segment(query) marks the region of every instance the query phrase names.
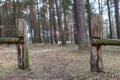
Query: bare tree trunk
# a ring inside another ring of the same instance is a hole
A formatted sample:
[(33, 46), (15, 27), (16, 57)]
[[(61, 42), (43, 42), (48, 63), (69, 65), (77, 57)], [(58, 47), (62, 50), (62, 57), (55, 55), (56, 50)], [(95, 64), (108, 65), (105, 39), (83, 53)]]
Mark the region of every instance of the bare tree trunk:
[(42, 29), (41, 27), (42, 31), (43, 43), (45, 40), (45, 29), (46, 25), (45, 21), (46, 23), (45, 16), (45, 7), (43, 7), (41, 11), (41, 21)]
[(77, 16), (76, 19), (76, 24), (78, 25), (76, 25), (78, 29), (77, 33), (78, 37), (79, 48), (84, 47), (88, 47), (88, 39), (87, 30), (85, 24), (85, 13), (84, 0), (74, 0), (75, 10), (75, 15)]
[(115, 12), (116, 22), (117, 32), (117, 36), (119, 40), (120, 38), (120, 26), (119, 13), (119, 1), (118, 0), (114, 0), (115, 8)]
[(77, 15), (75, 14), (76, 10), (75, 12), (76, 6), (74, 5), (73, 9), (74, 7), (74, 14), (73, 12), (74, 16), (74, 40), (77, 45), (78, 43), (78, 38), (77, 33), (78, 27), (76, 21), (77, 23)]
[(33, 34), (33, 43), (39, 43), (39, 30), (38, 32), (39, 29), (36, 23), (37, 23), (36, 20), (35, 12), (34, 9), (33, 4), (33, 0), (30, 0), (29, 4), (30, 8), (30, 22)]
[(98, 0), (98, 2), (99, 14), (101, 14), (101, 7), (100, 0)]
[(71, 18), (73, 22), (71, 26), (71, 33), (72, 31), (71, 36), (71, 43), (74, 44), (75, 42), (75, 38), (74, 40), (75, 37), (74, 36), (75, 32), (74, 31), (75, 19), (74, 10), (74, 6), (71, 7), (73, 7), (72, 10)]
[(88, 5), (87, 9), (88, 17), (88, 21), (89, 33), (89, 38), (91, 39), (92, 38), (91, 35), (91, 9), (90, 2), (91, 1), (87, 0), (87, 5)]
[[(55, 12), (55, 8), (56, 7), (52, 6), (53, 11), (52, 9), (53, 16), (52, 14), (53, 18), (53, 19), (54, 25), (53, 23), (54, 27), (54, 40), (56, 44), (58, 44), (57, 31), (56, 18)], [(54, 1), (53, 5), (55, 2), (55, 0), (52, 1)]]
[(39, 6), (39, 2), (37, 0), (37, 9), (38, 21), (38, 34), (39, 42), (41, 43), (42, 42), (41, 37), (41, 32), (40, 21), (41, 23), (40, 19), (40, 15)]
[(13, 0), (13, 22), (14, 26), (16, 22), (16, 5), (15, 0)]
[(112, 18), (111, 24), (112, 28), (112, 35), (113, 39), (117, 39), (117, 32), (116, 25), (115, 18)]
[(50, 40), (51, 44), (54, 44), (54, 33), (55, 35), (53, 28), (54, 28), (54, 24), (53, 19), (54, 21), (53, 14), (54, 10), (53, 12), (53, 7), (54, 3), (53, 5), (53, 0), (49, 0), (49, 7), (50, 19)]
[(63, 35), (64, 32), (62, 26), (61, 11), (60, 6), (58, 6), (58, 4), (57, 0), (55, 0), (56, 8), (57, 12), (58, 22), (59, 29), (61, 41), (63, 46), (65, 46), (64, 41), (64, 33)]
[(113, 35), (112, 31), (111, 20), (111, 16), (110, 9), (109, 0), (107, 0), (107, 4), (108, 10), (109, 21), (110, 33), (110, 38), (113, 38), (112, 33)]
[(20, 4), (19, 0), (17, 0), (17, 11), (18, 9), (17, 14), (17, 18), (20, 18)]
[(69, 41), (69, 31), (67, 21), (67, 6), (65, 6), (66, 4), (63, 0), (64, 10), (63, 8), (64, 20), (64, 43), (66, 46), (67, 42), (65, 41)]

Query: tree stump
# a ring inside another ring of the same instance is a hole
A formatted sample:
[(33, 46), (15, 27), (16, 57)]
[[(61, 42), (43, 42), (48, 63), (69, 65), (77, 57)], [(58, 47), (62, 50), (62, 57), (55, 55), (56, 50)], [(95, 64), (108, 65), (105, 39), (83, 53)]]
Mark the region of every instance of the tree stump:
[[(103, 70), (103, 65), (101, 51), (101, 45), (97, 45), (91, 44), (91, 54), (90, 59), (91, 71), (94, 72), (102, 72)], [(98, 14), (94, 14), (92, 17), (91, 22), (91, 33), (92, 39), (96, 38), (94, 39), (98, 38), (96, 39), (101, 39), (102, 33), (103, 21), (102, 16)]]
[(26, 23), (24, 19), (17, 19), (16, 23), (17, 29), (17, 34), (18, 38), (21, 38), (19, 39), (24, 41), (24, 43), (15, 45), (17, 46), (18, 60), (18, 67), (21, 69), (25, 69), (29, 68), (29, 55), (27, 46), (26, 42), (28, 41), (26, 41), (27, 37), (25, 36), (27, 36), (26, 29)]

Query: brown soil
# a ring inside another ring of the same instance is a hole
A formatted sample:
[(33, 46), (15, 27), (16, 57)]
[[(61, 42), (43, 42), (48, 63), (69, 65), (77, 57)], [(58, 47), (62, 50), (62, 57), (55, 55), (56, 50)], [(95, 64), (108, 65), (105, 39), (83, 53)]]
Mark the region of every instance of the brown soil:
[(15, 45), (1, 45), (0, 48), (0, 80), (120, 80), (120, 51), (120, 47), (103, 47), (103, 51), (102, 49), (103, 54), (104, 70), (106, 72), (100, 73), (93, 73), (90, 71), (90, 67), (89, 60), (90, 54), (89, 49), (78, 50), (78, 46), (76, 45), (69, 45), (64, 47), (59, 45), (53, 45), (55, 46), (48, 44), (36, 44), (32, 45), (29, 45), (30, 61), (30, 68), (26, 70), (21, 70), (17, 68), (17, 58), (16, 49)]

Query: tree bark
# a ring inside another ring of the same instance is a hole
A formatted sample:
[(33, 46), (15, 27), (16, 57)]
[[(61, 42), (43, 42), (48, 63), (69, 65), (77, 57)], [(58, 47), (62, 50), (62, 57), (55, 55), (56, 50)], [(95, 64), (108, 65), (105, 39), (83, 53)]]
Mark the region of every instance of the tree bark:
[(41, 43), (42, 42), (41, 37), (41, 32), (40, 21), (41, 23), (40, 19), (40, 15), (39, 6), (39, 2), (37, 0), (37, 9), (38, 21), (38, 33), (39, 43)]
[(109, 0), (107, 0), (107, 4), (108, 12), (109, 22), (110, 34), (110, 38), (114, 38), (112, 36), (113, 33), (112, 32), (111, 20), (111, 16), (110, 9)]
[[(54, 27), (54, 40), (57, 45), (58, 43), (57, 30), (56, 20), (55, 7), (53, 5), (52, 7), (53, 10), (52, 11), (53, 15), (52, 13), (53, 19), (54, 25), (53, 23)], [(55, 2), (55, 0), (53, 0), (54, 2), (53, 4), (55, 4)]]
[(54, 21), (53, 14), (53, 7), (54, 3), (53, 5), (53, 0), (49, 0), (49, 7), (50, 19), (50, 40), (51, 44), (54, 44), (54, 33), (55, 35), (53, 28), (54, 28), (54, 24), (53, 19)]
[(77, 45), (78, 43), (78, 37), (77, 33), (78, 27), (76, 21), (77, 23), (77, 15), (75, 13), (76, 6), (74, 5), (73, 7), (74, 11), (73, 15), (74, 13), (74, 40)]
[(57, 13), (58, 23), (60, 35), (60, 38), (63, 46), (65, 46), (64, 41), (64, 33), (63, 35), (64, 32), (62, 26), (61, 11), (60, 6), (58, 6), (58, 4), (57, 0), (55, 0), (56, 7)]
[(33, 35), (32, 33), (33, 36), (32, 35), (33, 42), (34, 43), (39, 43), (39, 29), (36, 23), (37, 23), (36, 20), (37, 22), (36, 18), (33, 4), (33, 0), (30, 0), (29, 3), (30, 8), (29, 6), (30, 10), (30, 16), (29, 14), (30, 19), (31, 33), (33, 32)]
[(119, 1), (118, 0), (114, 0), (115, 8), (115, 12), (116, 22), (117, 32), (117, 36), (119, 40), (120, 38), (120, 26), (119, 13)]
[(88, 20), (89, 33), (89, 38), (91, 39), (92, 38), (91, 35), (91, 11), (92, 13), (91, 9), (90, 2), (91, 1), (87, 0), (87, 6), (88, 4), (87, 8)]
[(78, 29), (77, 28), (77, 32), (78, 38), (79, 48), (84, 47), (88, 47), (88, 39), (87, 30), (85, 24), (85, 13), (84, 0), (74, 0), (75, 9), (76, 21), (76, 25)]

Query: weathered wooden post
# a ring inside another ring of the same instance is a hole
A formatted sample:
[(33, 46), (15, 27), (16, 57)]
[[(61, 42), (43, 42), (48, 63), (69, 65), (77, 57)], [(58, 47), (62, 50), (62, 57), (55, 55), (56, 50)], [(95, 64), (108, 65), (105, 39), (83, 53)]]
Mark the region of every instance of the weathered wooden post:
[(24, 19), (17, 19), (16, 23), (17, 29), (17, 33), (18, 39), (19, 37), (21, 41), (22, 40), (25, 42), (21, 44), (17, 44), (18, 60), (18, 67), (21, 69), (25, 69), (29, 68), (29, 55), (27, 46), (26, 41), (27, 38), (25, 37), (27, 36), (26, 29), (26, 23)]
[[(101, 45), (97, 45), (91, 44), (91, 54), (90, 59), (91, 71), (94, 72), (102, 72), (103, 70), (103, 65), (101, 51)], [(91, 35), (92, 37), (91, 42), (92, 40), (93, 39), (101, 39), (102, 33), (103, 21), (102, 16), (98, 14), (94, 14), (92, 17), (91, 22)]]

